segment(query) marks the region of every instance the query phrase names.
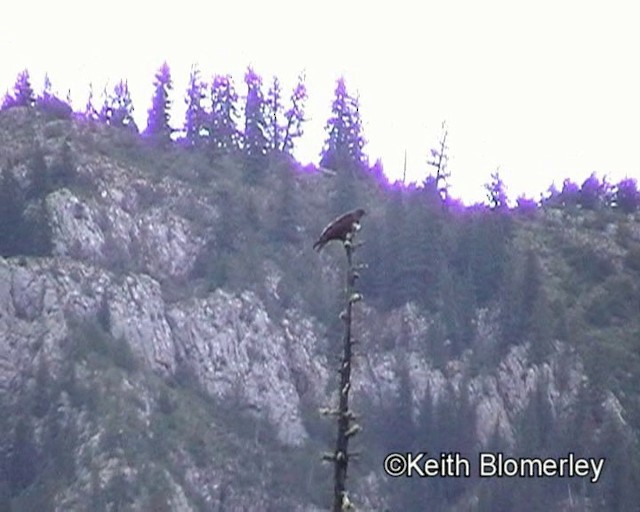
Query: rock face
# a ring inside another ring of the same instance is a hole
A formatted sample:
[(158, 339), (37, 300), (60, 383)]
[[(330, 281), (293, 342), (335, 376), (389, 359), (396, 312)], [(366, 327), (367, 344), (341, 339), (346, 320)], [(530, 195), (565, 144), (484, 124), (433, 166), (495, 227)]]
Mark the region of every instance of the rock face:
[(299, 444), (307, 437), (300, 416), (300, 395), (323, 389), (326, 382), (326, 361), (318, 354), (314, 354), (318, 344), (310, 322), (303, 323), (299, 337), (295, 338), (287, 327), (287, 320), (280, 326), (273, 324), (257, 297), (249, 291), (237, 297), (219, 290), (207, 297), (178, 304), (167, 312), (167, 318), (175, 335), (176, 357), (192, 371), (205, 389), (214, 396), (232, 396), (241, 404), (268, 418), (278, 429), (279, 438), (286, 444)]
[[(64, 345), (74, 325), (80, 321), (95, 321), (115, 339), (125, 340), (142, 369), (168, 381), (187, 373), (207, 395), (233, 404), (236, 409), (270, 423), (283, 449), (303, 446), (309, 439), (307, 411), (333, 403), (336, 362), (325, 355), (328, 342), (316, 320), (291, 306), (276, 319), (256, 293), (248, 291), (234, 293), (221, 289), (168, 301), (163, 283), (186, 280), (206, 239), (191, 218), (204, 216), (214, 226), (220, 212), (199, 197), (196, 189), (167, 178), (153, 180), (135, 169), (76, 148), (78, 171), (84, 183), (91, 183), (91, 191), (62, 188), (47, 195), (45, 202), (52, 228), (53, 256), (46, 258), (0, 258), (0, 393), (8, 393), (32, 379), (43, 359), (54, 377), (63, 372)], [(385, 314), (359, 304), (356, 313), (356, 329), (362, 342), (354, 371), (354, 408), (365, 401), (383, 410), (396, 400), (403, 374), (407, 374), (414, 417), (428, 392), (435, 404), (450, 386), (458, 396), (466, 391), (477, 418), (472, 427), (479, 445), (486, 445), (496, 429), (507, 442), (513, 442), (515, 423), (536, 388), (543, 387), (554, 414), (562, 416), (573, 402), (580, 383), (586, 378), (579, 358), (558, 344), (549, 362), (538, 366), (530, 361), (526, 344), (513, 346), (495, 367), (467, 379), (473, 362), (471, 350), (437, 368), (424, 343), (433, 320), (410, 304)], [(194, 456), (178, 451), (169, 455), (185, 471), (182, 476), (168, 475), (171, 511), (197, 510), (185, 488), (197, 488), (205, 508), (212, 510), (251, 510), (266, 510), (270, 490), (260, 487), (249, 495), (226, 484), (224, 471), (206, 473), (193, 462)], [(380, 472), (376, 470), (361, 478), (359, 502), (383, 506)], [(495, 321), (489, 311), (477, 311), (477, 346), (495, 341)], [(139, 383), (129, 381), (125, 387), (139, 398), (141, 425), (149, 429), (152, 398)], [(105, 455), (97, 480), (113, 478), (117, 469), (130, 479), (135, 472), (132, 464), (119, 466)], [(108, 425), (92, 437), (77, 419), (86, 457), (95, 457), (96, 440), (111, 433)], [(277, 298), (279, 268), (269, 268), (261, 285)], [(268, 509), (312, 511), (317, 507), (284, 500)], [(1, 151), (20, 156), (26, 149), (7, 139)], [(73, 509), (74, 497), (70, 495), (58, 499), (58, 510)], [(620, 406), (612, 395), (607, 397), (608, 409), (620, 418)], [(58, 147), (55, 137), (41, 140), (44, 149)], [(18, 108), (13, 122), (18, 127), (27, 122)], [(101, 137), (101, 128), (93, 128), (82, 137)], [(89, 475), (77, 484), (89, 486)]]

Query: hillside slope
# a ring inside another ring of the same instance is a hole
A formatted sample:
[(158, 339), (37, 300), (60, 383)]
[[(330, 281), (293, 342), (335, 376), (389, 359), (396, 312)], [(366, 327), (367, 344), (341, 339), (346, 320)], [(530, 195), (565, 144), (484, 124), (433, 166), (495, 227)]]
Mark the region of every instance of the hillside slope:
[[(0, 160), (3, 215), (0, 219), (0, 399), (0, 510), (323, 510), (329, 501), (332, 475), (319, 456), (332, 445), (333, 426), (317, 412), (333, 400), (343, 262), (340, 247), (328, 247), (319, 256), (310, 249), (315, 236), (343, 204), (343, 177), (302, 171), (286, 158), (275, 158), (260, 180), (247, 180), (238, 154), (211, 161), (205, 153), (181, 148), (151, 149), (134, 134), (97, 124), (49, 117), (26, 108), (0, 111)], [(434, 510), (633, 510), (639, 498), (638, 469), (640, 297), (640, 219), (605, 209), (590, 211), (559, 209), (498, 212), (479, 207), (443, 211), (424, 190), (387, 189), (370, 176), (354, 176), (351, 202), (367, 209), (358, 257), (370, 265), (361, 278), (366, 301), (357, 308), (355, 329), (361, 342), (354, 377), (353, 403), (365, 430), (354, 442), (363, 456), (351, 469), (353, 500), (364, 510), (419, 511), (427, 501)], [(409, 451), (458, 452), (471, 457), (483, 450), (499, 450), (522, 457), (564, 457), (569, 452), (608, 459), (599, 483), (579, 479), (391, 479), (382, 472), (386, 452)]]

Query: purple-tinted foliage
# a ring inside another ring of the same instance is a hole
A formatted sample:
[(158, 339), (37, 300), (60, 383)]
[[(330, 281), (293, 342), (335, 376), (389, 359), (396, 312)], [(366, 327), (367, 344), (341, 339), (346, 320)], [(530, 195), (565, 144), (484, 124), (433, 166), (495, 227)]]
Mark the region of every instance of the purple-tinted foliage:
[(211, 91), (212, 109), (209, 124), (209, 132), (210, 142), (215, 153), (221, 152), (225, 153), (239, 148), (240, 134), (237, 124), (238, 115), (237, 106), (238, 97), (231, 76), (227, 75), (215, 75), (212, 85)]
[(487, 184), (484, 185), (487, 192), (487, 197), (489, 201), (489, 205), (492, 210), (501, 210), (508, 207), (508, 198), (506, 192), (504, 183), (498, 171), (491, 174), (491, 181)]
[(632, 178), (625, 178), (616, 185), (615, 190), (614, 201), (615, 207), (626, 213), (632, 213), (636, 211), (640, 204), (640, 193), (638, 190), (636, 179)]
[(268, 143), (266, 135), (267, 125), (265, 117), (265, 103), (262, 91), (262, 79), (250, 66), (246, 71), (244, 79), (247, 89), (245, 108), (244, 151), (250, 157), (260, 158), (266, 155)]
[(432, 175), (428, 175), (425, 179), (422, 184), (423, 193), (425, 200), (429, 206), (435, 206), (437, 205), (442, 206), (442, 204), (446, 202), (448, 196), (442, 197), (441, 189), (438, 185), (439, 181), (436, 176)]
[(583, 208), (593, 210), (600, 206), (604, 201), (605, 186), (593, 172), (583, 183), (578, 194), (578, 202)]
[(299, 74), (297, 82), (290, 96), (290, 108), (284, 113), (285, 122), (282, 145), (282, 151), (290, 154), (293, 150), (295, 140), (299, 139), (303, 134), (303, 125), (306, 120), (305, 116), (305, 112), (307, 97), (307, 91), (304, 74)]
[(318, 171), (318, 167), (313, 163), (309, 163), (301, 167), (301, 170), (304, 172), (313, 173), (317, 173)]
[(93, 92), (93, 86), (91, 83), (89, 86), (89, 92), (86, 105), (85, 106), (84, 112), (82, 112), (82, 116), (86, 119), (91, 121), (95, 121), (100, 119), (99, 113), (95, 107), (94, 103)]
[(152, 139), (157, 143), (162, 144), (169, 144), (171, 140), (172, 129), (169, 123), (170, 119), (170, 111), (171, 102), (169, 95), (172, 88), (172, 82), (170, 69), (166, 61), (164, 62), (155, 75), (154, 90), (151, 107), (148, 111), (148, 115), (147, 126), (144, 135)]
[(362, 123), (359, 111), (359, 99), (348, 94), (344, 78), (340, 77), (337, 81), (331, 112), (331, 116), (328, 120), (326, 126), (327, 137), (321, 155), (321, 165), (328, 168), (335, 169), (344, 167), (348, 169), (361, 169), (365, 166), (366, 158), (363, 150), (365, 143), (362, 127)]
[(187, 106), (185, 116), (184, 128), (186, 145), (191, 146), (197, 146), (202, 142), (206, 140), (208, 136), (208, 130), (207, 113), (203, 105), (206, 95), (206, 84), (201, 80), (199, 70), (196, 66), (192, 66), (190, 73), (189, 82), (185, 100)]
[(54, 118), (61, 119), (67, 119), (71, 118), (73, 111), (69, 103), (61, 99), (52, 92), (52, 85), (48, 75), (45, 75), (43, 90), (42, 94), (37, 98), (35, 103), (37, 108), (44, 113)]
[(121, 80), (115, 85), (112, 94), (107, 94), (106, 89), (103, 94), (104, 98), (103, 106), (98, 114), (98, 118), (100, 121), (115, 127), (123, 127), (138, 133), (138, 129), (133, 118), (133, 107), (127, 80)]
[(564, 180), (562, 189), (560, 193), (560, 204), (564, 207), (569, 207), (576, 206), (579, 201), (579, 195), (580, 189), (576, 183), (567, 178)]
[(538, 202), (533, 199), (523, 196), (519, 196), (516, 201), (516, 211), (521, 214), (527, 217), (531, 217), (535, 215), (538, 209)]
[(381, 184), (388, 183), (388, 181), (384, 171), (384, 167), (381, 159), (379, 157), (370, 169), (370, 173), (373, 175), (377, 182)]
[(280, 151), (282, 147), (282, 142), (284, 138), (284, 127), (280, 120), (283, 110), (281, 86), (278, 78), (274, 75), (270, 88), (269, 88), (264, 106), (266, 127), (265, 134), (267, 139), (267, 143), (269, 151)]
[(7, 93), (3, 99), (2, 108), (3, 110), (8, 108), (21, 106), (30, 107), (35, 106), (35, 97), (33, 89), (31, 85), (30, 76), (28, 70), (25, 69), (19, 73), (14, 84), (13, 95)]

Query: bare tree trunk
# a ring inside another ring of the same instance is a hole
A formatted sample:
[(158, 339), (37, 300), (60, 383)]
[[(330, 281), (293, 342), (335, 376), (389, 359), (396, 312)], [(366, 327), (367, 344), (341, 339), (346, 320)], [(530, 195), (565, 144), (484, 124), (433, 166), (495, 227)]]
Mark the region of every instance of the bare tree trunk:
[(344, 243), (347, 259), (346, 296), (346, 306), (341, 314), (341, 318), (344, 322), (343, 353), (339, 370), (340, 380), (338, 409), (329, 411), (329, 413), (337, 417), (337, 435), (335, 449), (333, 453), (325, 455), (324, 459), (334, 461), (334, 495), (332, 512), (340, 512), (353, 509), (346, 491), (347, 472), (350, 458), (355, 455), (348, 452), (349, 439), (359, 432), (360, 427), (355, 421), (355, 416), (349, 407), (349, 394), (351, 386), (351, 373), (353, 353), (352, 348), (354, 344), (351, 327), (352, 319), (352, 305), (362, 299), (361, 295), (355, 291), (355, 284), (358, 277), (357, 267), (353, 263), (353, 253), (355, 249), (351, 238)]

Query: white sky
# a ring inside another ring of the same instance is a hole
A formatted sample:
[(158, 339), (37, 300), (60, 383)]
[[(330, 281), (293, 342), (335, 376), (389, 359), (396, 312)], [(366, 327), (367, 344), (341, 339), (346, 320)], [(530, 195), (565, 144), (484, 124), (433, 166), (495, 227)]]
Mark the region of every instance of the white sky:
[(408, 154), (408, 177), (422, 180), (430, 147), (436, 147), (443, 119), (448, 122), (453, 193), (467, 201), (484, 199), (483, 185), (498, 166), (513, 198), (524, 191), (536, 197), (554, 181), (569, 177), (581, 182), (593, 171), (616, 180), (627, 175), (640, 178), (640, 37), (638, 5), (631, 1), (469, 1), (442, 0), (438, 2), (329, 0), (316, 1), (262, 0), (152, 2), (148, 1), (32, 1), (0, 6), (0, 93), (12, 87), (17, 73), (27, 67), (38, 90), (47, 71), (55, 89), (65, 95), (70, 87), (76, 109), (85, 104), (90, 81), (97, 96), (108, 81), (111, 87), (120, 78), (128, 79), (140, 128), (145, 127), (155, 70), (167, 59), (173, 73), (177, 123), (182, 123), (183, 99), (191, 63), (197, 63), (207, 81), (216, 72), (233, 74), (241, 94), (243, 72), (249, 63), (267, 80), (276, 73), (288, 89), (300, 71), (306, 70), (310, 119), (296, 155), (303, 161), (318, 161), (336, 78), (343, 74), (352, 93), (359, 92), (370, 160), (381, 157), (389, 175), (401, 177), (405, 148)]

